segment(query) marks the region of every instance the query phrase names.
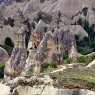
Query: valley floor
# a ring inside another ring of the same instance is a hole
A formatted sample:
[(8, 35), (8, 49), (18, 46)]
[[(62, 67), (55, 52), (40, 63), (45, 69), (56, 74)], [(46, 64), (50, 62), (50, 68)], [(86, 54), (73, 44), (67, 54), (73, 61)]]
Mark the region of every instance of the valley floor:
[(54, 72), (56, 73), (51, 74), (51, 77), (55, 80), (55, 84), (54, 85), (58, 87), (64, 88), (75, 89), (87, 89), (95, 91), (95, 68), (86, 68), (82, 67), (84, 68), (69, 68), (59, 72)]

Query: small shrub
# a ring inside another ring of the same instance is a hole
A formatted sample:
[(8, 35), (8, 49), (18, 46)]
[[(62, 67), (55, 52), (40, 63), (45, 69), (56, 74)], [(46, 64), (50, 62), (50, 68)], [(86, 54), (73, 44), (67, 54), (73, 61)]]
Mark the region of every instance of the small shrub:
[(88, 54), (92, 52), (93, 52), (93, 50), (89, 48), (85, 48), (79, 47), (77, 45), (77, 48), (78, 52), (84, 55)]
[(68, 59), (65, 59), (63, 63), (66, 64), (70, 64), (71, 63), (71, 59), (70, 58), (66, 58)]
[(68, 55), (67, 51), (64, 55), (64, 58), (62, 59), (68, 59)]
[(93, 42), (90, 47), (93, 48), (95, 48), (95, 42)]
[(80, 56), (77, 61), (79, 62), (77, 63), (85, 63), (85, 65), (90, 63), (90, 62), (94, 60), (95, 56), (95, 55), (91, 56), (87, 56), (83, 55), (85, 56)]
[(53, 62), (54, 63), (49, 63), (45, 65), (43, 65), (43, 70), (41, 70), (45, 73), (48, 73), (52, 71), (56, 68), (57, 68), (57, 64)]
[(55, 63), (49, 63), (48, 66), (48, 68), (57, 68), (57, 64)]

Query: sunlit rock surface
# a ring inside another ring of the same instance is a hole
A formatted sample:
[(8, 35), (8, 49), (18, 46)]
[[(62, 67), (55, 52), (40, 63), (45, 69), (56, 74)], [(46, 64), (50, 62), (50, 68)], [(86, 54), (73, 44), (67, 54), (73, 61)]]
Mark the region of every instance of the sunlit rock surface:
[(61, 89), (55, 88), (51, 86), (42, 86), (44, 85), (37, 87), (33, 87), (33, 88), (28, 86), (24, 87), (19, 86), (17, 89), (17, 91), (18, 95), (36, 95), (34, 94), (39, 95), (50, 95), (48, 94), (55, 95), (95, 95), (95, 92), (83, 89), (81, 90), (75, 90), (65, 89)]
[(0, 95), (50, 95), (48, 94), (55, 95), (95, 95), (95, 92), (89, 90), (83, 89), (63, 89), (59, 88), (61, 89), (57, 88), (52, 87), (54, 86), (44, 85), (40, 85), (32, 87), (30, 86), (20, 86), (16, 87), (14, 92), (12, 94), (10, 91), (10, 87), (3, 85), (5, 84), (0, 84)]
[(10, 95), (10, 87), (9, 87), (5, 85), (0, 83), (0, 95)]
[[(95, 95), (95, 92), (93, 91), (92, 91), (85, 89), (70, 89), (64, 88), (64, 85), (62, 88), (54, 87), (53, 85), (53, 81), (50, 77), (49, 79), (49, 76), (41, 77), (34, 77), (36, 76), (29, 78), (22, 77), (18, 77), (13, 80), (8, 81), (6, 84), (0, 84), (0, 95), (50, 95), (48, 94), (55, 95)], [(6, 86), (7, 85), (9, 86)]]
[(11, 78), (9, 79), (16, 77), (20, 75), (26, 63), (26, 58), (27, 54), (26, 54), (25, 39), (25, 28), (22, 26), (18, 32), (17, 31), (16, 38), (17, 36), (15, 43), (16, 41), (15, 46), (13, 50), (10, 58), (7, 63), (5, 67), (5, 79), (7, 79), (7, 76)]

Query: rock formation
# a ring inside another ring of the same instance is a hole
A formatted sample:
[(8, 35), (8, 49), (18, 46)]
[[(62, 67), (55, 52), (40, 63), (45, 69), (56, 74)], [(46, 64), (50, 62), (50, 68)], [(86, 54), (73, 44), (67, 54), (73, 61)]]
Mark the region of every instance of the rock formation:
[[(33, 66), (39, 73), (38, 67), (40, 70), (40, 68), (42, 64), (54, 61), (57, 61), (59, 64), (64, 62), (64, 56), (65, 52), (68, 52), (69, 58), (73, 60), (74, 61), (76, 61), (78, 56), (79, 56), (77, 52), (76, 45), (75, 35), (78, 35), (80, 40), (83, 40), (84, 38), (89, 36), (85, 30), (83, 29), (84, 27), (80, 25), (77, 24), (77, 19), (78, 21), (81, 16), (83, 19), (83, 20), (87, 18), (88, 16), (90, 24), (95, 23), (90, 19), (94, 16), (94, 12), (90, 7), (89, 9), (86, 16), (83, 15), (83, 9), (86, 6), (82, 0), (46, 0), (42, 2), (43, 1), (37, 0), (29, 0), (31, 1), (27, 1), (19, 3), (15, 3), (5, 7), (4, 9), (6, 9), (3, 14), (3, 21), (8, 19), (7, 15), (5, 19), (5, 17), (6, 13), (13, 21), (13, 26), (12, 26), (9, 24), (0, 29), (5, 32), (5, 30), (9, 29), (8, 32), (11, 30), (11, 31), (15, 30), (15, 32), (21, 27), (21, 30), (17, 33), (16, 34), (18, 41), (14, 40), (15, 46), (12, 53), (11, 57), (8, 62), (7, 64), (11, 64), (8, 68), (11, 68), (9, 72), (10, 72), (15, 76), (22, 74), (22, 70), (24, 67), (26, 73), (26, 71)], [(27, 60), (27, 65), (25, 65), (26, 63), (26, 50), (25, 43), (26, 45), (25, 38), (27, 41), (29, 54)], [(28, 36), (26, 36), (27, 33), (24, 32), (27, 31), (23, 29), (23, 24), (27, 26), (28, 29)], [(8, 67), (6, 66), (5, 70), (5, 74), (8, 74), (8, 72), (6, 68)], [(15, 35), (15, 33), (11, 33), (13, 35)], [(10, 37), (13, 39), (14, 37), (15, 36)], [(0, 43), (4, 42), (4, 40), (0, 42)], [(14, 5), (16, 7), (14, 10)], [(50, 32), (48, 34), (48, 31), (52, 31)], [(67, 26), (67, 30), (65, 29)], [(11, 72), (12, 70), (14, 73)], [(2, 25), (4, 24), (2, 23), (1, 23)], [(72, 6), (75, 5), (77, 6)], [(12, 10), (13, 8), (13, 11), (10, 10)], [(29, 44), (28, 42), (29, 40)], [(17, 71), (18, 69), (18, 73)]]
[(92, 91), (85, 89), (65, 89), (64, 87), (62, 88), (58, 88), (53, 86), (52, 83), (53, 83), (52, 79), (41, 78), (37, 78), (33, 77), (35, 78), (32, 77), (31, 79), (27, 79), (22, 77), (23, 78), (19, 77), (15, 79), (8, 83), (10, 86), (6, 86), (5, 84), (0, 84), (0, 88), (1, 92), (0, 94), (3, 95), (31, 95), (29, 94), (34, 95), (34, 94), (41, 95), (49, 95), (49, 92), (51, 92), (51, 95), (95, 95), (95, 92), (93, 91)]
[[(18, 35), (18, 42), (14, 41), (15, 45), (10, 59), (8, 63), (14, 63), (9, 67), (17, 71), (18, 68), (20, 70), (18, 70), (19, 76), (22, 71), (22, 69), (27, 61), (27, 64), (24, 69), (25, 69), (26, 72), (31, 66), (38, 67), (39, 67), (40, 70), (40, 65), (46, 63), (54, 61), (57, 61), (59, 64), (64, 62), (64, 56), (65, 52), (67, 52), (69, 56), (69, 58), (75, 61), (76, 61), (79, 56), (79, 55), (76, 48), (76, 42), (75, 37), (76, 35), (79, 36), (79, 39), (82, 40), (86, 37), (88, 37), (87, 30), (86, 32), (83, 28), (83, 26), (77, 24), (77, 21), (80, 18), (79, 17), (83, 16), (84, 17), (82, 12), (83, 8), (82, 6), (83, 2), (80, 0), (76, 0), (78, 1), (73, 0), (69, 1), (70, 0), (65, 1), (61, 0), (51, 0), (53, 1), (47, 0), (43, 1), (43, 3), (38, 0), (30, 0), (32, 1), (27, 1), (27, 4), (24, 2), (19, 5), (18, 4), (10, 5), (13, 8), (15, 6), (17, 7), (12, 14), (11, 17), (14, 21), (14, 25), (12, 29), (17, 29), (24, 26), (23, 25), (23, 24), (26, 25), (28, 29), (28, 36), (25, 36), (27, 33), (23, 33), (27, 30), (20, 29), (22, 30), (18, 33), (15, 34)], [(26, 61), (26, 51), (25, 44), (26, 44), (25, 40), (27, 40), (29, 54), (27, 59)], [(7, 5), (8, 11), (7, 9), (5, 13), (4, 11), (4, 17), (7, 12), (8, 12), (9, 14), (11, 9)], [(74, 3), (76, 6), (76, 8), (74, 10), (73, 5)], [(48, 31), (50, 31), (52, 32), (48, 34)], [(78, 18), (78, 19), (77, 19), (74, 18), (78, 16)], [(51, 37), (46, 37), (49, 35)], [(19, 7), (21, 4), (21, 8)], [(5, 27), (9, 27), (8, 25)], [(5, 68), (5, 72), (7, 72), (6, 70)], [(70, 5), (70, 7), (67, 6)], [(68, 27), (67, 28), (67, 29), (64, 28)], [(12, 61), (15, 60), (14, 62)], [(40, 64), (39, 66), (37, 65)], [(15, 53), (16, 51), (16, 55)]]
[[(83, 89), (78, 90), (64, 89), (63, 90), (64, 86), (62, 88), (56, 87), (54, 87), (54, 82), (56, 82), (47, 75), (43, 77), (42, 73), (41, 72), (43, 65), (46, 65), (54, 63), (57, 64), (62, 64), (65, 62), (64, 59), (67, 61), (71, 58), (70, 62), (75, 63), (80, 55), (79, 54), (77, 48), (77, 46), (75, 36), (78, 36), (79, 40), (79, 41), (83, 41), (85, 38), (89, 39), (89, 32), (87, 28), (95, 24), (94, 17), (95, 19), (95, 11), (94, 7), (95, 6), (91, 7), (93, 0), (92, 0), (90, 4), (89, 0), (14, 0), (7, 6), (2, 5), (0, 9), (0, 44), (2, 44), (3, 46), (6, 36), (6, 35), (12, 39), (15, 45), (12, 52), (11, 56), (9, 57), (7, 53), (4, 49), (0, 48), (0, 63), (5, 63), (5, 61), (7, 61), (5, 65), (4, 77), (5, 79), (5, 84), (0, 84), (0, 90), (4, 89), (7, 93), (3, 93), (3, 91), (1, 91), (0, 95), (30, 95), (35, 94), (40, 95), (40, 94), (44, 95), (48, 95), (50, 91), (52, 95), (95, 95), (95, 93), (91, 91)], [(77, 67), (77, 65), (75, 64), (70, 64), (63, 68), (59, 70), (59, 69), (52, 72), (51, 73), (64, 70), (64, 68), (70, 68)], [(94, 61), (90, 63), (87, 67), (91, 67), (91, 66), (95, 65), (95, 59)], [(67, 54), (68, 58), (69, 59), (64, 58), (66, 54)], [(86, 27), (85, 28), (85, 24), (89, 24), (88, 27)], [(95, 33), (90, 34), (94, 36)], [(8, 57), (10, 59), (7, 62)], [(7, 85), (10, 87), (5, 86), (3, 85)], [(82, 66), (78, 67), (79, 68)], [(39, 76), (42, 75), (41, 77)]]
[(0, 91), (1, 95), (9, 95), (10, 93), (10, 87), (0, 83)]
[(6, 50), (0, 47), (0, 64), (5, 64), (8, 59), (9, 59), (9, 56)]
[[(62, 64), (64, 61), (63, 56), (64, 58), (65, 51), (67, 51), (69, 55), (69, 57), (73, 60), (71, 61), (76, 61), (78, 57), (78, 53), (77, 53), (75, 41), (74, 36), (68, 29), (66, 30), (62, 29), (64, 30), (57, 29), (59, 30), (55, 30), (53, 34), (51, 31), (47, 32), (44, 34), (43, 33), (43, 38), (41, 41), (38, 36), (39, 34), (40, 33), (33, 32), (32, 37), (32, 41), (31, 39), (32, 43), (31, 46), (28, 46), (32, 48), (29, 48), (29, 55), (27, 59), (27, 63), (25, 69), (26, 73), (28, 71), (30, 71), (28, 70), (32, 68), (32, 72), (33, 71), (33, 67), (35, 68), (34, 73), (35, 71), (37, 75), (37, 72), (40, 72), (41, 66), (43, 64), (55, 62), (55, 63)], [(34, 40), (35, 38), (33, 40), (33, 37), (34, 33), (36, 37), (37, 35), (36, 40)]]
[(15, 43), (15, 47), (14, 48), (11, 56), (5, 67), (5, 79), (10, 78), (10, 79), (15, 77), (19, 76), (24, 68), (24, 67), (26, 63), (26, 58), (27, 56), (25, 44), (25, 27), (22, 26), (21, 28), (16, 34), (17, 39)]
[[(32, 71), (36, 74), (39, 74), (41, 70), (41, 66), (44, 62), (45, 64), (45, 61), (47, 57), (47, 42), (49, 38), (49, 34), (47, 32), (43, 37), (37, 48), (32, 48), (37, 51), (35, 53), (33, 58), (33, 50), (29, 50), (31, 51), (28, 57), (27, 64), (26, 63), (26, 68), (25, 68), (27, 72), (27, 68), (28, 70), (28, 72), (31, 67), (32, 64), (32, 69), (35, 69)], [(38, 37), (38, 39), (39, 39), (39, 38)], [(35, 43), (35, 45), (36, 45), (36, 44)], [(31, 54), (31, 55), (30, 56), (30, 54)], [(30, 65), (29, 66), (29, 64), (30, 64)]]

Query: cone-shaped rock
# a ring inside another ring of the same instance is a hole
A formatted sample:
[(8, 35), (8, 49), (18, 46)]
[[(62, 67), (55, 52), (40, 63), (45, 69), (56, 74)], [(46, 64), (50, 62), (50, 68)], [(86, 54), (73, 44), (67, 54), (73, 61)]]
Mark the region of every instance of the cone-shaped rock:
[(20, 30), (16, 33), (17, 40), (15, 44), (15, 46), (13, 50), (12, 54), (9, 60), (6, 65), (5, 70), (5, 76), (9, 76), (11, 78), (16, 77), (20, 75), (26, 63), (26, 55), (25, 40), (25, 27), (22, 26)]

